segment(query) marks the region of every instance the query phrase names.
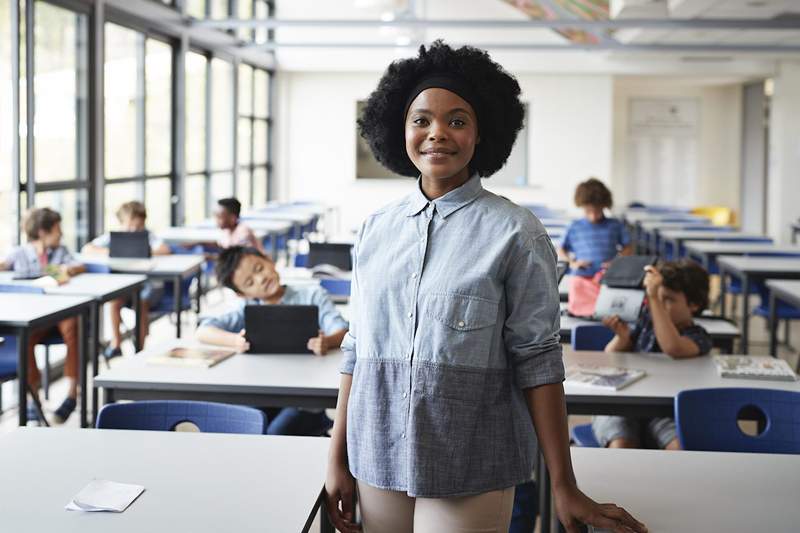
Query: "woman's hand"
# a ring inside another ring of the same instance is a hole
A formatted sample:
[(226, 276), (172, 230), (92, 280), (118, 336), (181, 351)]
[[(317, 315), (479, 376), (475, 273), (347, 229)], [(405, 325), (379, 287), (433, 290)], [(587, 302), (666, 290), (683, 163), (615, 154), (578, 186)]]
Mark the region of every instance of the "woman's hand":
[(554, 497), (558, 518), (568, 533), (578, 533), (580, 524), (584, 524), (606, 529), (619, 533), (646, 533), (647, 529), (645, 525), (635, 519), (624, 509), (612, 503), (598, 504), (580, 491), (577, 486), (573, 486), (555, 490)]
[(346, 464), (342, 461), (331, 459), (329, 463), (325, 485), (325, 506), (332, 523), (337, 530), (343, 533), (353, 533), (361, 531), (361, 526), (354, 521), (354, 507), (355, 481)]

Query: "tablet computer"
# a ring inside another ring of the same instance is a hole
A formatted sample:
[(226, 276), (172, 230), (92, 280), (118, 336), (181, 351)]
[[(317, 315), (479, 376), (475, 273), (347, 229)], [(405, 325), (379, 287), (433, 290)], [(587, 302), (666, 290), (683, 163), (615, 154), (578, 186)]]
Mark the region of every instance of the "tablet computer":
[(317, 306), (309, 305), (246, 305), (245, 310), (245, 322), (246, 338), (250, 345), (249, 353), (277, 354), (307, 354), (312, 352), (307, 347), (308, 340), (319, 335), (319, 312)]
[(114, 258), (151, 258), (151, 249), (149, 241), (149, 231), (123, 232), (112, 232), (110, 234), (109, 257)]

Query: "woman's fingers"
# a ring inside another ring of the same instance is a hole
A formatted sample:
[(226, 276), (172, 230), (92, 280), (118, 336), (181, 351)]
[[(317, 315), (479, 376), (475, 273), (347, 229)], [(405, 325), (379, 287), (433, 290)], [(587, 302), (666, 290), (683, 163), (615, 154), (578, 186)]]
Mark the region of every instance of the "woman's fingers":
[(645, 525), (637, 520), (625, 510), (625, 509), (614, 504), (603, 504), (600, 506), (604, 515), (624, 525), (625, 527), (637, 532), (645, 533), (647, 529)]

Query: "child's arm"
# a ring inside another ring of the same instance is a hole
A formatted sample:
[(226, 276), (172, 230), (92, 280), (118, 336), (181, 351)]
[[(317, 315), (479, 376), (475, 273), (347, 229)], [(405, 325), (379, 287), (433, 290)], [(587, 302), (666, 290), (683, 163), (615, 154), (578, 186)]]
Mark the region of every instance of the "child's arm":
[(167, 244), (163, 242), (162, 242), (152, 247), (151, 251), (152, 255), (156, 256), (161, 255), (167, 255), (171, 254), (171, 250)]
[(109, 248), (95, 245), (90, 242), (83, 246), (81, 252), (88, 255), (109, 256)]
[(633, 346), (630, 329), (627, 324), (616, 315), (603, 319), (603, 324), (616, 334), (603, 350), (608, 353), (621, 352), (626, 352), (631, 350)]
[(658, 289), (664, 279), (654, 266), (648, 266), (644, 284), (647, 290), (648, 304), (656, 339), (663, 352), (675, 358), (688, 358), (697, 356), (701, 353), (698, 345), (692, 340), (681, 335), (671, 318), (663, 303), (658, 296)]
[(619, 254), (621, 256), (628, 256), (633, 255), (634, 250), (632, 244), (628, 244), (620, 249)]
[(340, 346), (348, 330), (345, 328), (336, 331), (329, 335), (325, 335), (322, 330), (319, 331), (319, 335), (308, 340), (307, 348), (312, 351), (317, 355), (326, 355), (329, 350), (338, 349)]
[(243, 329), (237, 333), (230, 332), (210, 325), (199, 326), (196, 332), (197, 339), (204, 343), (228, 347), (235, 349), (239, 352), (245, 352), (249, 350), (249, 344), (245, 338), (245, 330)]

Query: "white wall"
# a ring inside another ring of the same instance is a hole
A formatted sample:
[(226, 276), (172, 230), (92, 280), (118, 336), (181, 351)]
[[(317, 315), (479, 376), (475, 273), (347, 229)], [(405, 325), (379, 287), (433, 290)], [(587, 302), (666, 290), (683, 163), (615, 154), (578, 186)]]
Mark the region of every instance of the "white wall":
[[(280, 72), (278, 76), (278, 116), (276, 138), (276, 161), (277, 193), (280, 199), (311, 199), (342, 206), (342, 229), (346, 230), (358, 225), (364, 217), (379, 207), (407, 193), (413, 185), (413, 180), (393, 182), (355, 179), (355, 102), (368, 96), (377, 83), (379, 73), (324, 73)], [(494, 191), (519, 202), (536, 202), (558, 207), (571, 207), (574, 185), (591, 175), (607, 180), (611, 172), (612, 140), (612, 77), (608, 75), (544, 75), (522, 74), (519, 78), (524, 100), (530, 103), (529, 170), (529, 188), (498, 188)], [(483, 183), (491, 189), (491, 178)]]
[[(677, 79), (665, 77), (617, 77), (614, 86), (614, 138), (612, 182), (616, 203), (622, 205), (634, 199), (625, 188), (630, 134), (628, 128), (630, 99), (637, 98), (696, 99), (699, 103), (699, 125), (697, 133), (695, 168), (687, 169), (695, 175), (693, 191), (673, 191), (674, 196), (686, 206), (709, 205), (722, 205), (740, 211), (740, 171), (742, 96), (741, 83), (723, 79)], [(685, 155), (678, 151), (673, 157), (680, 158)], [(672, 164), (664, 159), (660, 164)], [(670, 203), (670, 198), (665, 198), (663, 203)], [(675, 168), (680, 168), (680, 162), (676, 162)]]

